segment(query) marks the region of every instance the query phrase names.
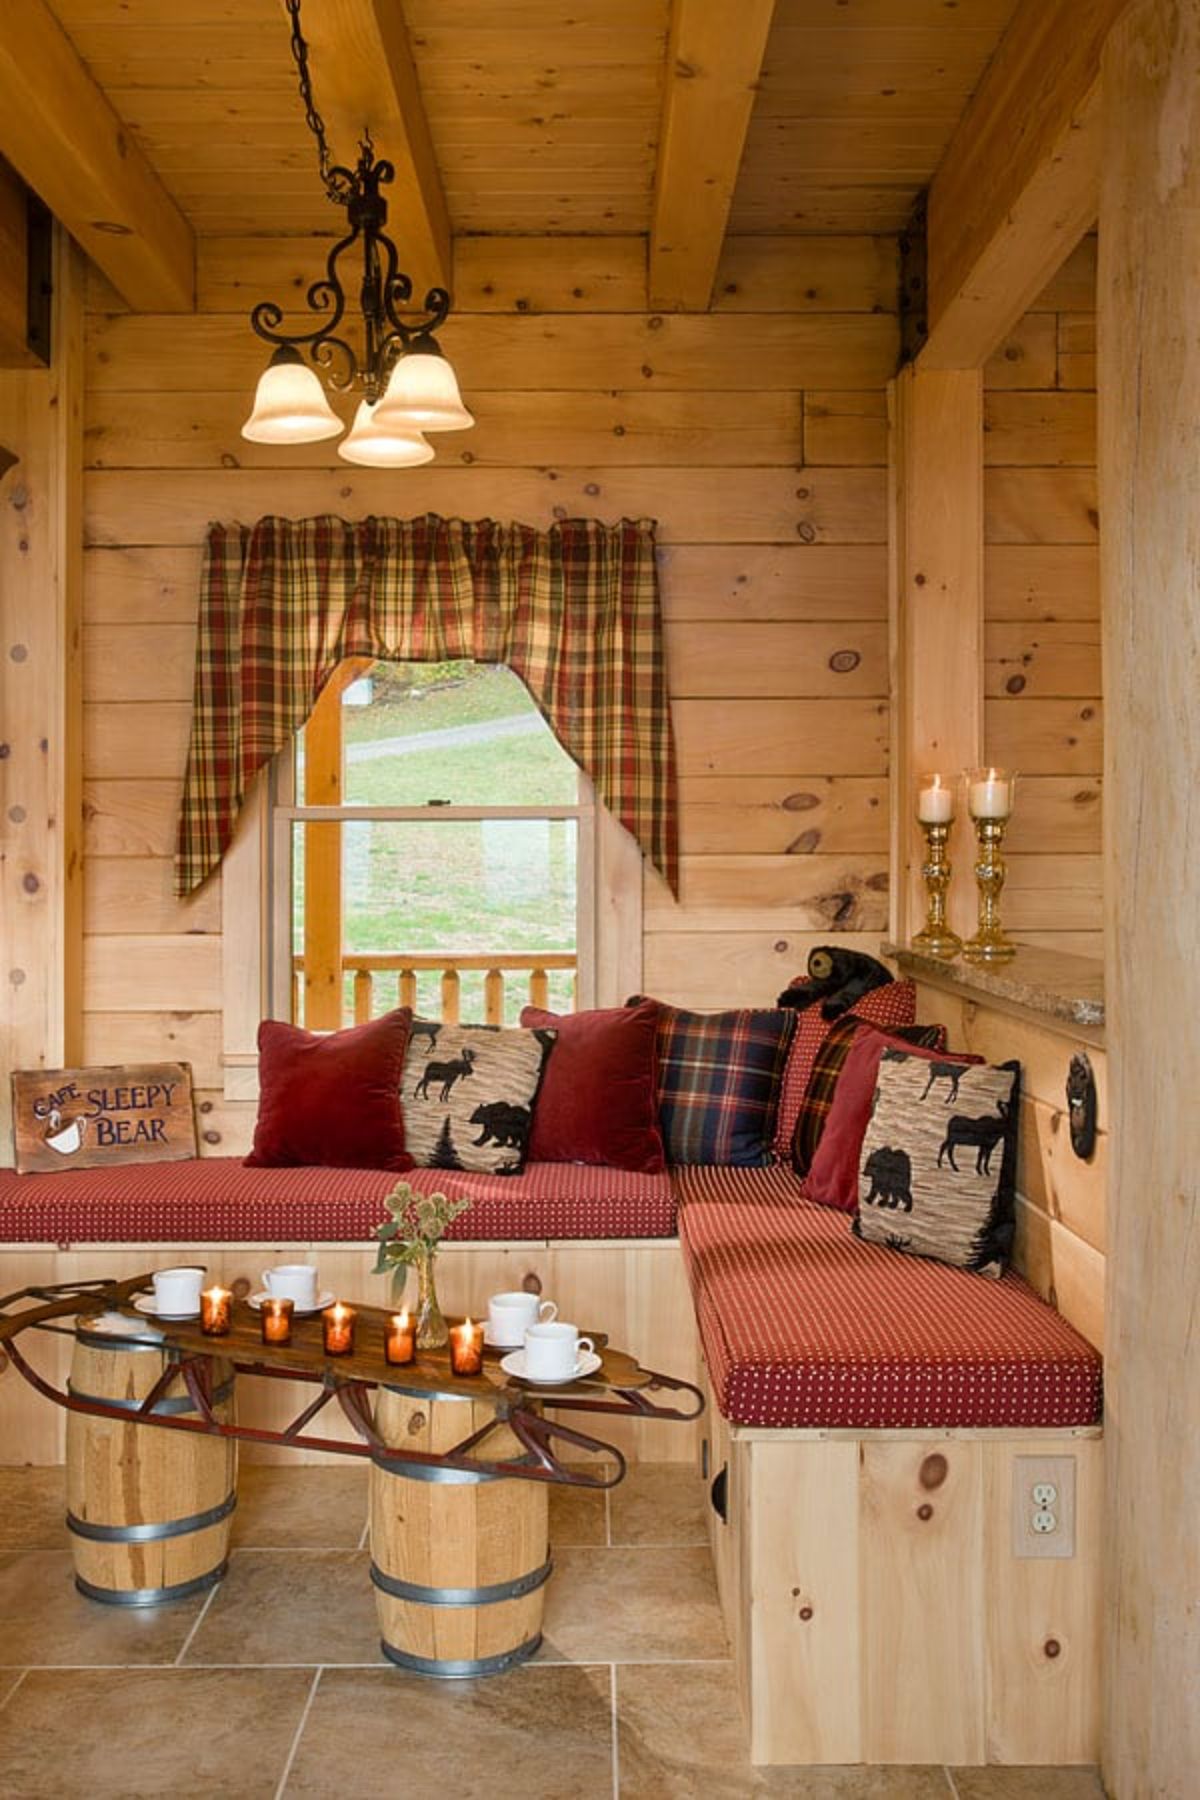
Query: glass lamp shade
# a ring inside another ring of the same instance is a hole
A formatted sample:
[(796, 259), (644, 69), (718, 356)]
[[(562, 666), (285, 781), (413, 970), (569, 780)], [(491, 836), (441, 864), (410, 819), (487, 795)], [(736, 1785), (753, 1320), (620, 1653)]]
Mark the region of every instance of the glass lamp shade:
[(468, 428), (476, 422), (463, 404), (453, 368), (439, 351), (415, 350), (400, 356), (393, 369), (387, 387), (377, 407), (376, 420), (380, 426), (409, 431), (448, 431)]
[(275, 353), (259, 381), (251, 416), (242, 427), (242, 435), (251, 441), (269, 444), (298, 444), (318, 441), (338, 435), (343, 429), (343, 423), (330, 406), (320, 379), (292, 348), (282, 347)]
[(377, 467), (414, 467), (428, 462), (434, 458), (434, 451), (421, 434), (405, 420), (399, 419), (391, 426), (379, 417), (380, 408), (363, 399), (359, 406), (351, 430), (337, 448), (339, 456), (352, 463)]

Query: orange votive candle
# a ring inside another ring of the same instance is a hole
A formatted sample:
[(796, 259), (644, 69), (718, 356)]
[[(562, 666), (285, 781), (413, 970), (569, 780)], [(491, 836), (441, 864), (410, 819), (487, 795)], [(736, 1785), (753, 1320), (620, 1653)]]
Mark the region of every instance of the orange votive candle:
[(263, 1343), (284, 1345), (290, 1342), (294, 1302), (291, 1298), (267, 1296), (261, 1304), (261, 1334)]
[(200, 1293), (200, 1322), (202, 1332), (207, 1335), (217, 1336), (229, 1334), (231, 1328), (233, 1295), (231, 1290), (216, 1286)]
[(405, 1310), (398, 1314), (392, 1315), (385, 1329), (385, 1356), (387, 1363), (394, 1365), (405, 1365), (414, 1360), (415, 1332), (409, 1313)]
[(354, 1309), (345, 1303), (338, 1301), (322, 1313), (324, 1351), (329, 1356), (350, 1354), (354, 1347), (355, 1321), (356, 1314)]
[(461, 1324), (451, 1328), (449, 1339), (451, 1369), (454, 1374), (460, 1376), (470, 1376), (479, 1374), (482, 1366), (484, 1334), (482, 1324), (475, 1324), (468, 1318)]

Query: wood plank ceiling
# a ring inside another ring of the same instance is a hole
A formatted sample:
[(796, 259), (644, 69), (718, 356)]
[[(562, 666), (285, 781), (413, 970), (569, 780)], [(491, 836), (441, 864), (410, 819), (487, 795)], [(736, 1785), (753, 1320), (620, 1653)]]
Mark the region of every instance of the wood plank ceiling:
[[(454, 233), (625, 235), (650, 231), (665, 87), (672, 0), (402, 0), (414, 63)], [(919, 190), (926, 185), (1014, 9), (1014, 0), (777, 0), (728, 224), (734, 234), (894, 231), (904, 226)], [(314, 149), (302, 122), (281, 0), (50, 0), (83, 61), (198, 235), (329, 232), (338, 221), (316, 182)], [(323, 0), (306, 0), (305, 29), (316, 45)], [(339, 132), (333, 148), (347, 159), (355, 146)], [(322, 68), (314, 47), (314, 85), (322, 105)]]

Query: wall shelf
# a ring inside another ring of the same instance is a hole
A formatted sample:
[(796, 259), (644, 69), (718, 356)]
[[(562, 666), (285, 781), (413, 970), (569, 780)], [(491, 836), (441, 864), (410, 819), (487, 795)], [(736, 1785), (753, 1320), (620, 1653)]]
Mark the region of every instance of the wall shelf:
[(1020, 947), (1011, 963), (985, 968), (958, 959), (950, 963), (888, 940), (882, 953), (897, 964), (902, 974), (918, 981), (933, 981), (970, 999), (999, 1001), (1068, 1025), (1102, 1030), (1105, 1020), (1103, 963), (1099, 960), (1031, 946)]

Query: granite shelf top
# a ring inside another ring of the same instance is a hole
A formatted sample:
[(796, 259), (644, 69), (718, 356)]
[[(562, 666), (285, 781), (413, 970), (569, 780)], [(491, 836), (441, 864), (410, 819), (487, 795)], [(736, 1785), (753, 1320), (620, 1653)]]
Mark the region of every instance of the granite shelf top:
[(1006, 964), (987, 966), (973, 965), (960, 957), (950, 962), (928, 955), (907, 945), (884, 942), (883, 953), (895, 961), (903, 973), (915, 979), (935, 979), (969, 993), (987, 995), (1079, 1026), (1102, 1027), (1105, 1022), (1103, 963), (1099, 960), (1043, 948), (1019, 946), (1015, 957)]

